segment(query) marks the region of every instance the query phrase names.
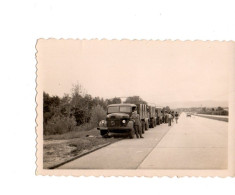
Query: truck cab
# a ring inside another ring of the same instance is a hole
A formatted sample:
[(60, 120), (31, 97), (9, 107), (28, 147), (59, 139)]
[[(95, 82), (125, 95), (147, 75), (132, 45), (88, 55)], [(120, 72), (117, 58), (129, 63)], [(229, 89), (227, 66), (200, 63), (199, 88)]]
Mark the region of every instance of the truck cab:
[(136, 110), (137, 106), (134, 104), (112, 104), (107, 107), (107, 114), (106, 119), (99, 122), (99, 127), (98, 125), (97, 130), (100, 130), (100, 133), (102, 137), (104, 137), (111, 133), (123, 133), (128, 134), (130, 138), (134, 138), (135, 133), (134, 126), (134, 122), (131, 120), (130, 119), (132, 113), (135, 108)]

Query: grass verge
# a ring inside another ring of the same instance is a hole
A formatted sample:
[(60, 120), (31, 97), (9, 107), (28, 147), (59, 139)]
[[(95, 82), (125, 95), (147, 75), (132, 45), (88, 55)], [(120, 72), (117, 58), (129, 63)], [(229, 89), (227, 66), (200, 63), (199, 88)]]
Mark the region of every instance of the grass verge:
[(91, 129), (93, 130), (86, 131), (72, 132), (60, 135), (56, 135), (44, 136), (43, 149), (43, 166), (44, 170), (49, 168), (70, 160), (80, 155), (100, 147), (104, 145), (109, 143), (113, 143), (120, 140), (122, 138), (103, 138), (99, 135), (99, 131), (95, 129)]
[(227, 122), (228, 122), (228, 118), (222, 118), (210, 116), (207, 116), (197, 115), (195, 116), (207, 118), (211, 119), (216, 120)]

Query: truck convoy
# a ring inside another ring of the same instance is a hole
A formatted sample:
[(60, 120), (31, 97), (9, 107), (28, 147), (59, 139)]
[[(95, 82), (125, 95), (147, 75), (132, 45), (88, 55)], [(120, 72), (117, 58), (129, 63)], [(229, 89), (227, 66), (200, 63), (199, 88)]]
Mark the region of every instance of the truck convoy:
[(137, 106), (137, 113), (139, 114), (141, 122), (142, 131), (143, 135), (146, 129), (147, 131), (149, 128), (149, 113), (148, 108), (146, 104), (136, 104)]
[(157, 115), (156, 110), (154, 106), (149, 106), (149, 122), (150, 120), (149, 126), (150, 128), (154, 128), (156, 126), (157, 122)]
[(157, 116), (156, 120), (156, 124), (159, 125), (163, 123), (163, 108), (161, 107), (157, 107), (155, 108), (156, 112), (156, 116)]
[(141, 129), (142, 133), (143, 133), (150, 128), (154, 128), (157, 124), (160, 125), (163, 121), (162, 116), (163, 118), (162, 109), (159, 107), (157, 108), (153, 106), (149, 106), (145, 104), (112, 104), (107, 107), (107, 114), (106, 119), (99, 122), (99, 127), (98, 125), (97, 130), (99, 130), (102, 137), (106, 137), (108, 134), (113, 133), (123, 133), (128, 134), (129, 138), (134, 138), (135, 133), (134, 126), (134, 122), (130, 119), (132, 114), (133, 110), (137, 109), (137, 113), (139, 114), (141, 123)]

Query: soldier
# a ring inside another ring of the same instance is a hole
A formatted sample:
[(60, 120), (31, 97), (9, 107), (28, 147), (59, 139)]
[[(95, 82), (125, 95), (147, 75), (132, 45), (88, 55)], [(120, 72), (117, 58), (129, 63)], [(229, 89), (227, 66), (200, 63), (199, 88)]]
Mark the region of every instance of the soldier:
[(172, 115), (170, 111), (168, 114), (168, 126), (171, 126), (172, 119)]
[(164, 123), (164, 119), (163, 112), (162, 110), (160, 113), (160, 123), (158, 124), (160, 124)]
[(168, 114), (165, 110), (165, 123), (168, 123)]
[(177, 123), (179, 115), (176, 111), (175, 117), (176, 121), (176, 123)]
[(134, 126), (135, 132), (137, 138), (145, 138), (142, 136), (142, 132), (140, 119), (139, 114), (137, 112), (136, 107), (132, 113), (131, 118), (134, 122)]
[(174, 122), (175, 115), (173, 110), (171, 113), (172, 117), (172, 122)]

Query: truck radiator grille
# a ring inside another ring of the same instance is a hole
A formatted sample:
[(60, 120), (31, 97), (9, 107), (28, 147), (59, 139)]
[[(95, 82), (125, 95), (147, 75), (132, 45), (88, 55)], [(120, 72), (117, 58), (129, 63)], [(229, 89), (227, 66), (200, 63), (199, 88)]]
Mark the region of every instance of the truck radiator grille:
[(108, 120), (107, 122), (107, 126), (110, 127), (121, 126), (121, 121), (119, 120), (115, 120), (111, 119), (113, 120)]

